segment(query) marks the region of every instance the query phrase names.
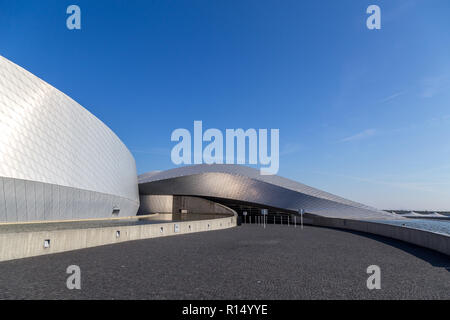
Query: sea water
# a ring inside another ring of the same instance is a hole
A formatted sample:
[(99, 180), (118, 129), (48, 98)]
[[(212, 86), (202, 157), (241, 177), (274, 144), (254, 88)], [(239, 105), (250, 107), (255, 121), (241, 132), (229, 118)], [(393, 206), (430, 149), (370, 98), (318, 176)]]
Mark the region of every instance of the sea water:
[(371, 220), (374, 222), (407, 227), (441, 234), (450, 235), (450, 220), (440, 220), (418, 219), (405, 219), (403, 220)]

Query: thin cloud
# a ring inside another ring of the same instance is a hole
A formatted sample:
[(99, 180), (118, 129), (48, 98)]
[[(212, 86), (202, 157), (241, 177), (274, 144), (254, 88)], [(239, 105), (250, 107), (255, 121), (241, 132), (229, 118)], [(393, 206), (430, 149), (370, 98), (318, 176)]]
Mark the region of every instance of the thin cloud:
[(406, 90), (404, 91), (400, 91), (389, 96), (381, 100), (380, 103), (386, 103), (395, 99), (399, 97), (400, 96), (404, 95), (407, 91)]
[(375, 129), (368, 129), (353, 135), (340, 140), (339, 142), (343, 143), (344, 142), (348, 142), (362, 140), (370, 137), (374, 135), (375, 135), (376, 131)]

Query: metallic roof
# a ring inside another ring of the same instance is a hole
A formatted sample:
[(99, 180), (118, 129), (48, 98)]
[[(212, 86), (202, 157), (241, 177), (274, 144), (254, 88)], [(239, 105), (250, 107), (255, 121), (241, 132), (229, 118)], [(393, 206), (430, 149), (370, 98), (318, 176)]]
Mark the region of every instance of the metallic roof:
[(259, 170), (241, 165), (219, 164), (201, 164), (197, 165), (180, 167), (164, 171), (154, 171), (142, 174), (138, 177), (141, 193), (158, 193), (185, 194), (226, 198), (257, 203), (292, 210), (303, 208), (309, 212), (325, 216), (357, 218), (394, 218), (393, 214), (359, 203), (335, 195), (277, 175), (261, 175)]

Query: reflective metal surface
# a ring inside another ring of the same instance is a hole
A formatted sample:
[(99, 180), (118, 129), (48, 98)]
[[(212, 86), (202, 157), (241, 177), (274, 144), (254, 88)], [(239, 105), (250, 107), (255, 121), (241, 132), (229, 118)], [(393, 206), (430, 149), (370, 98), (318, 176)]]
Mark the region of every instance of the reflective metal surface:
[(52, 220), (110, 216), (113, 206), (119, 206), (121, 216), (134, 215), (139, 205), (136, 168), (134, 158), (126, 147), (108, 127), (83, 107), (66, 95), (32, 74), (8, 60), (0, 56), (0, 222), (43, 220)]
[(139, 192), (144, 195), (187, 195), (229, 199), (262, 205), (277, 208), (296, 211), (303, 208), (307, 213), (330, 217), (365, 219), (392, 219), (393, 214), (386, 212), (355, 202), (334, 195), (279, 176), (260, 175), (259, 170), (239, 165), (216, 164), (212, 165), (198, 165), (182, 167), (160, 172), (151, 172), (139, 176)]

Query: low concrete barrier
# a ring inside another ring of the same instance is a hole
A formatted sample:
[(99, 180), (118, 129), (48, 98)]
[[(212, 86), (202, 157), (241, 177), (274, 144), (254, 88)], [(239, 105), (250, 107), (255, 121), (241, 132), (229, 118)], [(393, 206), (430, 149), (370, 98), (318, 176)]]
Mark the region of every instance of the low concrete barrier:
[(321, 217), (315, 216), (311, 218), (313, 225), (344, 229), (364, 232), (383, 236), (403, 241), (427, 248), (434, 250), (447, 255), (450, 255), (450, 236), (417, 229), (410, 228), (405, 226), (400, 226), (392, 225), (369, 221)]
[[(80, 249), (129, 241), (184, 234), (224, 229), (235, 227), (237, 222), (237, 216), (230, 216), (228, 217), (191, 221), (136, 225), (126, 226), (119, 226), (96, 228), (73, 229), (63, 230), (41, 231), (10, 233), (4, 233), (0, 234), (0, 261), (10, 260), (41, 255), (56, 253)], [(45, 247), (47, 240), (49, 246)]]

